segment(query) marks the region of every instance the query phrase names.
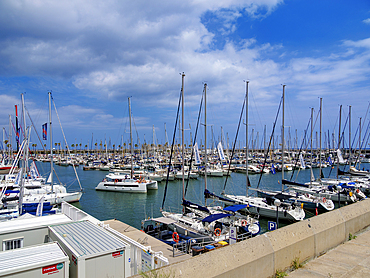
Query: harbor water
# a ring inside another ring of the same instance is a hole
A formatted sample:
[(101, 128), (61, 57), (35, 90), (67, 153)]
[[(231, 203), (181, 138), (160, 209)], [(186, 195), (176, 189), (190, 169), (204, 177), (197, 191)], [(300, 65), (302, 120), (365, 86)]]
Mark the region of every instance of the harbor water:
[[(95, 188), (99, 182), (101, 182), (109, 172), (96, 170), (84, 171), (82, 164), (76, 168), (84, 193), (79, 203), (74, 203), (74, 205), (98, 219), (102, 221), (112, 219), (116, 219), (128, 224), (139, 229), (141, 225), (141, 220), (150, 217), (157, 217), (161, 216), (160, 209), (162, 205), (166, 183), (165, 181), (158, 182), (158, 190), (150, 190), (146, 194), (134, 193), (122, 193), (102, 191), (96, 191)], [(226, 177), (207, 177), (207, 189), (214, 193), (219, 194), (224, 190), (228, 194), (246, 195), (246, 173), (231, 173), (225, 187), (225, 181)], [(168, 187), (164, 205), (164, 209), (176, 212), (180, 212), (183, 192), (182, 180), (168, 181)], [(275, 190), (281, 190), (281, 172), (274, 174), (270, 173), (262, 175), (261, 180), (259, 174), (249, 175), (252, 188), (256, 188), (260, 179), (258, 189)], [(54, 176), (54, 182), (61, 182), (66, 185), (69, 191), (79, 190), (79, 186), (74, 173), (72, 166), (62, 166), (54, 165), (57, 177)], [(185, 198), (190, 201), (199, 204), (205, 204), (203, 192), (205, 187), (204, 177), (200, 176), (196, 179), (190, 179)], [(300, 170), (296, 170), (291, 180), (292, 171), (284, 172), (284, 178), (288, 180), (304, 183), (310, 180), (311, 173), (310, 169)], [(37, 166), (41, 175), (47, 176), (50, 171), (50, 163), (37, 162)], [(322, 169), (323, 173), (325, 177), (335, 177), (336, 173), (336, 168), (327, 167)], [(260, 219), (261, 231), (264, 232), (267, 230), (267, 220)], [(319, 172), (319, 168), (314, 168), (313, 173), (316, 178)], [(369, 169), (369, 164), (362, 164), (361, 168)], [(252, 195), (256, 192), (250, 189), (247, 194)], [(312, 213), (306, 211), (306, 217), (312, 216)], [(211, 205), (212, 200), (208, 200), (206, 205)]]

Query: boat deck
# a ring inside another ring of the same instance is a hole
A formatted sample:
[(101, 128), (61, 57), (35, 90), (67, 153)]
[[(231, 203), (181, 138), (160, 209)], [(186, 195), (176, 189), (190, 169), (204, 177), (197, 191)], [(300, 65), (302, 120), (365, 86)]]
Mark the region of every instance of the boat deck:
[(133, 227), (118, 220), (114, 219), (110, 220), (104, 221), (104, 224), (108, 224), (111, 228), (136, 241), (145, 246), (150, 246), (153, 251), (158, 252), (160, 251), (163, 252), (163, 256), (167, 258), (170, 264), (182, 261), (191, 258), (192, 256), (188, 254), (177, 256), (173, 257), (173, 250), (171, 246)]

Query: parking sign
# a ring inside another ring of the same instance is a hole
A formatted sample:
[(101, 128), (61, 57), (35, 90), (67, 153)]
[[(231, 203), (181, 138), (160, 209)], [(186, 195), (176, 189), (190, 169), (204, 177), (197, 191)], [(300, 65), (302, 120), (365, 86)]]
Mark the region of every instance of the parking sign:
[(276, 230), (277, 229), (277, 225), (276, 222), (270, 221), (268, 221), (268, 229), (269, 231)]

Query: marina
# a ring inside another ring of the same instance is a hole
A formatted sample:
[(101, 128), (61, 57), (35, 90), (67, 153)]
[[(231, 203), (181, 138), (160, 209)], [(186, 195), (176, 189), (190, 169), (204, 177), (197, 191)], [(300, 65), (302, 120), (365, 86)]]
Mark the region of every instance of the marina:
[(260, 278), (303, 277), (370, 277), (370, 104), (369, 100), (370, 44), (370, 1), (263, 1), (88, 1), (2, 0), (0, 4), (2, 26), (0, 60), (0, 245), (0, 277), (23, 278), (204, 278), (256, 277)]
[[(126, 241), (124, 254), (135, 248), (150, 248), (149, 254), (156, 256), (165, 262), (169, 267), (163, 268), (164, 273), (170, 271), (191, 274), (191, 268), (183, 268), (183, 264), (191, 261), (194, 268), (199, 270), (206, 260), (217, 261), (216, 254), (221, 255), (220, 251), (237, 253), (242, 252), (246, 257), (246, 261), (250, 260), (255, 263), (247, 263), (245, 267), (260, 277), (267, 277), (271, 270), (262, 269), (253, 265), (262, 263), (260, 255), (256, 255), (253, 259), (243, 251), (236, 251), (242, 246), (259, 254), (264, 252), (259, 246), (263, 246), (264, 237), (251, 238), (242, 241), (244, 245), (234, 244), (226, 248), (229, 244), (205, 242), (205, 246), (198, 248), (189, 246), (189, 253), (161, 241), (143, 232), (143, 220), (150, 218), (161, 219), (162, 215), (159, 209), (161, 205), (166, 182), (158, 182), (158, 190), (150, 190), (146, 194), (100, 191), (95, 189), (97, 182), (106, 176), (107, 172), (103, 170), (85, 171), (83, 165), (75, 166), (84, 190), (82, 197), (79, 202), (69, 206), (81, 209), (85, 216), (78, 221), (89, 219), (99, 226), (105, 227), (106, 231)], [(309, 231), (306, 227), (308, 222), (309, 227), (316, 227), (320, 221), (314, 220), (315, 213), (310, 210), (305, 210), (306, 214), (305, 220), (294, 223), (288, 221), (279, 225), (278, 233), (268, 233), (268, 237), (280, 242), (282, 250), (276, 249), (276, 257), (279, 252), (295, 254), (298, 249), (301, 259), (312, 256), (310, 245), (312, 240), (308, 236)], [(168, 204), (172, 205), (171, 210), (181, 212), (181, 202), (182, 180), (168, 181)], [(204, 184), (204, 176), (200, 176), (196, 179), (190, 179), (187, 198), (201, 203)], [(245, 194), (245, 173), (232, 172), (228, 178), (231, 192), (235, 194)], [(260, 188), (273, 191), (281, 189), (281, 171), (275, 174), (269, 173), (262, 174), (263, 183)], [(55, 169), (60, 179), (61, 185), (73, 181), (74, 173), (72, 166), (65, 167), (56, 165)], [(208, 177), (209, 188), (214, 192), (218, 193), (222, 192), (226, 176), (224, 177)], [(120, 271), (125, 273), (138, 274), (142, 268), (137, 260), (129, 269)], [(36, 161), (36, 165), (40, 172), (47, 174), (51, 163)], [(311, 176), (310, 169), (300, 170), (301, 179), (296, 179), (297, 183), (306, 181)], [(268, 219), (260, 218), (261, 234), (268, 232)], [(225, 277), (239, 272), (234, 267), (235, 263), (229, 262)], [(368, 205), (367, 200), (356, 203), (364, 209), (352, 209), (357, 211), (353, 215), (361, 214)], [(65, 234), (69, 227), (65, 224), (61, 226), (49, 227), (50, 231), (61, 229), (60, 234)], [(287, 233), (300, 234), (299, 239), (293, 237), (292, 241), (278, 236)], [(321, 213), (317, 216), (325, 218), (324, 222), (329, 223), (331, 218), (338, 216), (331, 216), (330, 212)], [(276, 261), (270, 264), (274, 269), (285, 265), (287, 261)], [(80, 224), (79, 229), (83, 229), (94, 230), (92, 224)], [(252, 185), (258, 182), (259, 175), (250, 175), (250, 181)], [(332, 167), (327, 167), (322, 170), (324, 175), (328, 177)], [(66, 218), (60, 218), (73, 228), (75, 224)], [(357, 231), (357, 226), (348, 225), (349, 232)], [(345, 202), (341, 204), (342, 209), (351, 209)], [(77, 258), (82, 255), (70, 253), (69, 258), (73, 256)], [(60, 242), (66, 240), (63, 236), (59, 239), (51, 237)], [(331, 224), (320, 229), (331, 230)], [(131, 252), (131, 258), (140, 258), (143, 254), (134, 256)], [(337, 236), (330, 241), (335, 245), (337, 241)], [(369, 164), (365, 163), (361, 165), (366, 170)], [(319, 169), (313, 168), (313, 172), (316, 176)], [(60, 257), (60, 262), (65, 262), (66, 257)], [(86, 230), (85, 240), (89, 239), (88, 231)], [(127, 264), (127, 255), (125, 255), (125, 262), (122, 266)], [(76, 219), (73, 213), (66, 213)], [(68, 190), (74, 190), (73, 186), (79, 186), (75, 184)], [(320, 236), (327, 237), (329, 232)], [(105, 273), (102, 267), (99, 273)], [(79, 273), (77, 277), (86, 277)], [(31, 271), (32, 267), (23, 269)], [(207, 277), (212, 275), (205, 271)], [(363, 221), (362, 225), (366, 225), (367, 221)], [(71, 268), (70, 273), (76, 271)], [(334, 203), (338, 209), (339, 204)], [(221, 270), (216, 269), (216, 274)], [(310, 242), (309, 245), (302, 242)], [(326, 250), (326, 244), (322, 250)]]
[[(79, 203), (73, 203), (77, 207), (85, 211), (98, 219), (116, 219), (136, 228), (141, 229), (141, 220), (151, 217), (158, 217), (162, 216), (159, 209), (162, 204), (165, 186), (165, 182), (158, 182), (158, 190), (150, 190), (145, 194), (106, 192), (95, 190), (97, 183), (104, 179), (107, 174), (105, 171), (83, 171), (83, 164), (75, 168), (85, 191)], [(167, 201), (169, 210), (179, 213), (182, 209), (181, 205), (182, 201), (182, 184), (181, 180), (175, 180), (168, 183)], [(187, 199), (200, 203), (204, 203), (204, 177), (200, 176), (196, 179), (190, 179)], [(245, 194), (245, 174), (242, 173), (232, 172), (227, 185), (228, 190), (234, 194)], [(262, 183), (259, 189), (272, 190), (281, 190), (281, 185), (279, 181), (281, 178), (281, 172), (277, 172), (274, 176), (273, 173), (263, 174)], [(56, 170), (59, 175), (62, 183), (67, 184), (74, 180), (74, 173), (71, 166), (65, 167), (56, 165)], [(214, 192), (221, 193), (225, 182), (225, 177), (207, 177), (209, 187)], [(310, 178), (311, 174), (309, 169), (300, 171), (297, 182), (307, 182)], [(40, 173), (48, 173), (50, 170), (49, 163), (37, 162)], [(259, 175), (250, 175), (250, 180), (253, 188), (258, 183)], [(267, 232), (267, 220), (261, 219), (261, 232)], [(323, 169), (324, 176), (328, 176), (331, 171), (334, 177), (334, 171), (329, 166)], [(318, 168), (314, 168), (313, 172), (316, 176), (319, 170)], [(307, 211), (307, 216), (313, 216), (314, 212)], [(367, 170), (370, 164), (364, 163), (363, 166)], [(77, 185), (74, 185), (71, 190), (77, 189)], [(337, 208), (338, 203), (334, 203)]]

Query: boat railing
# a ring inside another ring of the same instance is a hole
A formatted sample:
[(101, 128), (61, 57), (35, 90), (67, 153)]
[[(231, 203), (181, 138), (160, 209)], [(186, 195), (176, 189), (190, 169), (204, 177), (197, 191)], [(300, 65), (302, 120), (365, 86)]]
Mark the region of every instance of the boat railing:
[(175, 257), (187, 254), (188, 252), (189, 245), (187, 240), (185, 241), (181, 241), (177, 243), (173, 244), (173, 257)]
[(238, 234), (237, 236), (237, 240), (238, 242), (241, 241), (248, 239), (252, 237), (252, 234), (250, 233), (241, 233), (243, 234)]
[(181, 241), (172, 245), (173, 249), (173, 257), (179, 256), (191, 253), (194, 247), (203, 247), (207, 245), (210, 245), (216, 243), (210, 237), (206, 236), (204, 237), (200, 237), (194, 238), (187, 240)]

